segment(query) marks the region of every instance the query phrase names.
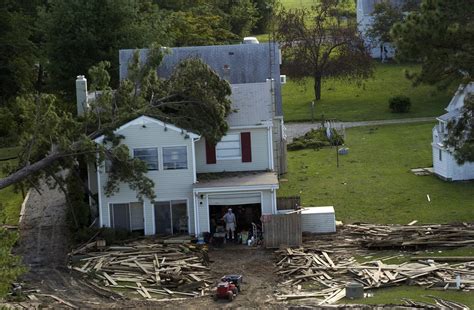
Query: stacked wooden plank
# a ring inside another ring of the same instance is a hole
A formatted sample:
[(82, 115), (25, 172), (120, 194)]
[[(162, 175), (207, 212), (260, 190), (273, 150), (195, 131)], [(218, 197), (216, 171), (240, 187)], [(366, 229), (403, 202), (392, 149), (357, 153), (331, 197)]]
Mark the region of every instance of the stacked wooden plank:
[(391, 264), (386, 264), (381, 260), (362, 263), (357, 263), (355, 259), (347, 254), (318, 249), (307, 244), (302, 247), (294, 249), (289, 248), (276, 251), (277, 257), (277, 274), (281, 276), (280, 289), (276, 296), (278, 300), (305, 298), (316, 298), (320, 300), (320, 304), (328, 304), (333, 303), (345, 297), (345, 288), (348, 283), (358, 282), (366, 289), (372, 289), (403, 284), (424, 286), (428, 288), (474, 290), (474, 261), (450, 265), (446, 263), (440, 264), (430, 260), (413, 263), (404, 263), (399, 265)]
[(80, 251), (74, 251), (71, 261), (76, 262), (71, 264), (72, 269), (85, 275), (93, 285), (98, 286), (102, 289), (120, 289), (112, 291), (130, 291), (146, 299), (182, 297), (194, 297), (204, 295), (212, 283), (209, 279), (209, 269), (207, 265), (207, 251), (190, 244), (137, 243), (136, 243), (128, 246), (111, 246), (99, 251), (92, 247), (85, 247)]
[(344, 225), (344, 234), (350, 236), (365, 248), (374, 249), (399, 248), (436, 247), (457, 247), (470, 245), (474, 245), (474, 224), (461, 223), (461, 224), (414, 225), (378, 225), (372, 224)]

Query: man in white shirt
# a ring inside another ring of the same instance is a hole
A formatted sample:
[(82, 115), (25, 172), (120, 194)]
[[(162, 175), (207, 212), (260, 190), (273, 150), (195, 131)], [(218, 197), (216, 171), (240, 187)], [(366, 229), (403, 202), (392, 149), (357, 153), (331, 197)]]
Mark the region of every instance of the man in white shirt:
[[(231, 208), (229, 208), (227, 213), (222, 218), (226, 224), (226, 234), (228, 234), (227, 236), (231, 236), (232, 239), (234, 239), (234, 233), (237, 225), (236, 224), (236, 218), (234, 213), (233, 213)], [(229, 235), (229, 229), (231, 232)]]

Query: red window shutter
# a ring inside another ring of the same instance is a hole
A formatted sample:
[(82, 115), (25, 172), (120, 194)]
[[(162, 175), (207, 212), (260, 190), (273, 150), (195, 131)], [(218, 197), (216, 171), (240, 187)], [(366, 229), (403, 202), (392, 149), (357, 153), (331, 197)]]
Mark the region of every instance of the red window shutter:
[(249, 132), (242, 132), (241, 135), (241, 142), (242, 158), (242, 162), (252, 162), (251, 145), (251, 133)]
[(214, 145), (210, 143), (206, 140), (206, 163), (209, 164), (216, 164), (216, 152), (215, 145)]

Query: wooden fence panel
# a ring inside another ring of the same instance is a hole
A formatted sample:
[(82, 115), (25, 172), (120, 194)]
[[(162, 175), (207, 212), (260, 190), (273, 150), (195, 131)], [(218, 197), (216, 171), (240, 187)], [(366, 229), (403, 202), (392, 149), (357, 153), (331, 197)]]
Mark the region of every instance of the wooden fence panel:
[(294, 210), (299, 206), (301, 205), (301, 197), (299, 196), (292, 196), (288, 197), (277, 197), (277, 210)]
[(266, 248), (278, 248), (282, 245), (294, 247), (295, 246), (300, 246), (302, 242), (302, 237), (301, 214), (299, 213), (270, 215), (266, 215), (263, 224), (263, 231), (264, 243)]

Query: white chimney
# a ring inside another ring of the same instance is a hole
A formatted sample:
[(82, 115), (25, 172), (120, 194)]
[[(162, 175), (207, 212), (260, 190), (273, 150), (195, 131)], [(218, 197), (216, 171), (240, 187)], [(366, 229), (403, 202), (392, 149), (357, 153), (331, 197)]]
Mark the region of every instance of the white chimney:
[(78, 75), (76, 81), (76, 91), (77, 111), (77, 115), (79, 116), (83, 116), (85, 112), (88, 108), (88, 101), (87, 80), (84, 75)]

